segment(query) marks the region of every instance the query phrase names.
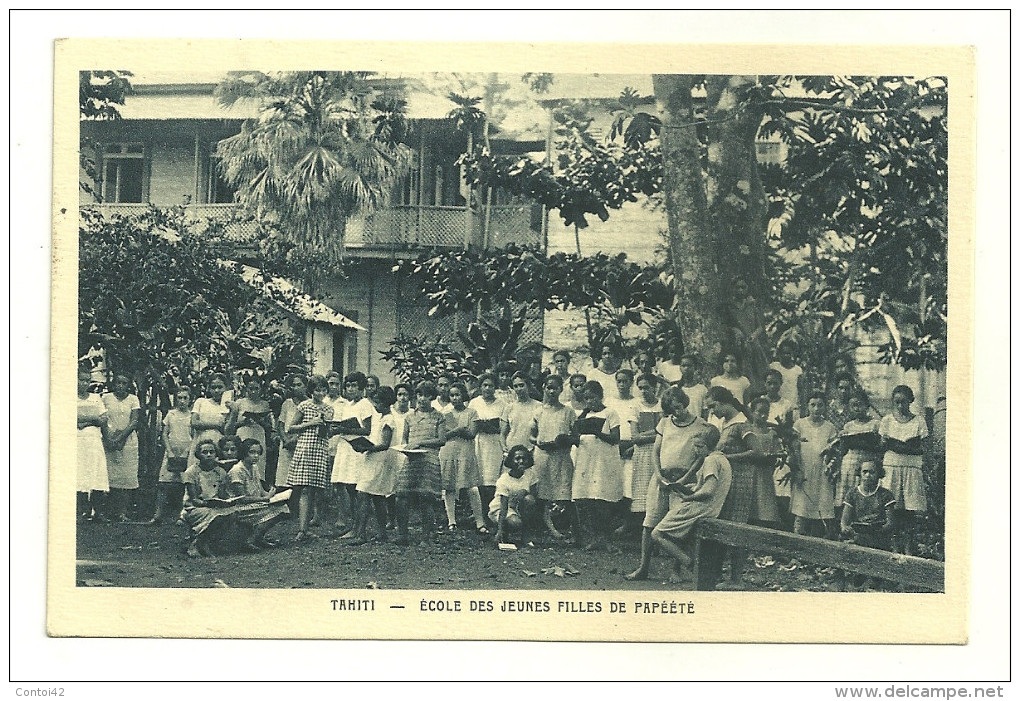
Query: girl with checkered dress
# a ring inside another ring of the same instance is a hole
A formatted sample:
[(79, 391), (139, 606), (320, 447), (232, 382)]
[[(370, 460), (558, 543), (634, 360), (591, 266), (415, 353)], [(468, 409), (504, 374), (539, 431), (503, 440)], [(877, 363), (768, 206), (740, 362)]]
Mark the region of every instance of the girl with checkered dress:
[(288, 474), (288, 486), (292, 487), (291, 511), (298, 510), (298, 532), (295, 539), (300, 541), (307, 540), (313, 492), (309, 491), (326, 489), (330, 474), (327, 431), (326, 422), (333, 419), (333, 408), (324, 402), (327, 392), (326, 379), (320, 375), (313, 375), (307, 384), (312, 398), (305, 400), (298, 405), (291, 431), (298, 435)]

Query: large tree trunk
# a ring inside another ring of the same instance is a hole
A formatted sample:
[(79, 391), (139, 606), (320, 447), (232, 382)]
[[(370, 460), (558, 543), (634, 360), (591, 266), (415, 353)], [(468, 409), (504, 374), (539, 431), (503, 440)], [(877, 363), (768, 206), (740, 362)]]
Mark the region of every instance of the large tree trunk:
[(722, 317), (722, 296), (715, 242), (709, 226), (707, 192), (701, 157), (702, 149), (693, 124), (695, 120), (691, 93), (692, 77), (684, 75), (653, 75), (653, 84), (662, 124), (663, 182), (669, 231), (669, 245), (674, 268), (678, 318), (685, 352), (698, 352), (706, 361), (720, 353), (727, 336)]
[[(700, 353), (706, 361), (713, 362), (724, 348), (734, 347), (733, 282), (742, 278), (759, 302), (767, 295), (764, 274), (766, 218), (767, 212), (763, 189), (757, 174), (755, 139), (762, 116), (740, 93), (755, 82), (753, 76), (708, 76), (706, 82), (705, 124), (698, 128), (691, 92), (695, 77), (687, 75), (654, 75), (653, 84), (662, 122), (663, 179), (671, 251), (674, 263), (680, 324), (686, 349)], [(749, 375), (759, 375), (760, 352), (747, 359)], [(700, 142), (698, 130), (703, 129), (707, 144)]]

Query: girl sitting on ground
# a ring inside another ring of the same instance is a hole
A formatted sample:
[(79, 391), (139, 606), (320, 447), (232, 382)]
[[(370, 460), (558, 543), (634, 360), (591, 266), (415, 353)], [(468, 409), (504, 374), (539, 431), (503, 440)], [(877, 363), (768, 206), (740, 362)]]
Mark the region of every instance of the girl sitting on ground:
[(198, 463), (185, 471), (183, 478), (186, 489), (185, 505), (181, 516), (190, 529), (190, 544), (187, 552), (189, 556), (211, 555), (209, 544), (213, 535), (210, 530), (217, 518), (225, 513), (224, 509), (208, 504), (210, 499), (223, 499), (228, 497), (227, 485), (228, 481), (227, 474), (218, 463), (216, 444), (210, 439), (201, 439), (195, 447), (194, 453)]
[(521, 445), (510, 447), (505, 460), (505, 470), (497, 480), (495, 495), (489, 506), (491, 519), (497, 526), (497, 544), (516, 541), (522, 543), (527, 541), (527, 524), (533, 520), (536, 506), (535, 489), (537, 478), (532, 469), (533, 461), (531, 451)]
[(271, 527), (290, 514), (286, 500), (270, 504), (270, 500), (276, 493), (276, 487), (265, 490), (259, 477), (258, 464), (265, 452), (261, 443), (254, 439), (245, 439), (240, 446), (240, 460), (228, 472), (228, 490), (230, 497), (241, 497), (236, 502), (232, 515), (241, 527), (245, 537), (245, 548), (252, 551), (267, 547), (275, 546), (276, 542), (269, 539), (267, 533)]

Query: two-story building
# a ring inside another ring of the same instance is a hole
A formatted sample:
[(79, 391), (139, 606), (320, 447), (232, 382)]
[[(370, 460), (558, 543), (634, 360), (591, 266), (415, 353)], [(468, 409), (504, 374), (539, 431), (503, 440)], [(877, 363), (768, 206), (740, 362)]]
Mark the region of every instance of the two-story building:
[[(434, 249), (455, 249), (473, 246), (498, 247), (510, 242), (544, 244), (546, 218), (540, 208), (526, 202), (515, 202), (497, 192), (489, 203), (484, 196), (469, 209), (456, 160), (462, 152), (464, 140), (447, 117), (454, 103), (415, 88), (414, 80), (402, 79), (408, 103), (414, 161), (409, 173), (397, 183), (387, 206), (346, 224), (346, 256), (356, 263), (321, 286), (316, 303), (339, 314), (298, 315), (296, 322), (314, 352), (315, 372), (360, 370), (394, 381), (380, 354), (397, 335), (455, 338), (455, 330), (467, 320), (428, 318), (428, 305), (391, 272), (394, 261)], [(217, 142), (238, 133), (244, 120), (256, 116), (258, 107), (247, 102), (224, 108), (213, 95), (218, 79), (210, 74), (193, 83), (166, 76), (134, 76), (132, 92), (119, 109), (121, 120), (81, 121), (82, 145), (94, 145), (98, 177), (91, 194), (82, 189), (81, 207), (97, 207), (105, 213), (129, 213), (151, 206), (184, 206), (188, 217), (200, 223), (209, 219), (227, 221), (230, 238), (242, 244), (235, 254), (243, 258), (244, 241), (256, 232), (256, 223), (242, 216), (232, 191), (217, 169)], [(521, 153), (544, 150), (545, 143), (495, 138), (491, 141), (495, 153)], [(533, 340), (541, 340), (541, 321), (530, 329)]]

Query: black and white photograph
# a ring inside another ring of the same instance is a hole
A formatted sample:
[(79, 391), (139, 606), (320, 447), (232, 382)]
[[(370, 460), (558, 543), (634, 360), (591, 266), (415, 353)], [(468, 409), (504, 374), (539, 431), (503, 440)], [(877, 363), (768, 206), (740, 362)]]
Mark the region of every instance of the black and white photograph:
[[(49, 636), (410, 640), (965, 644), (969, 637), (972, 448), (975, 58), (972, 47), (841, 46), (800, 61), (794, 46), (596, 45), (481, 44), (465, 43), (60, 39), (54, 46), (53, 290), (46, 631)], [(77, 429), (70, 431), (71, 382), (76, 386)], [(851, 610), (875, 617), (850, 626)]]

